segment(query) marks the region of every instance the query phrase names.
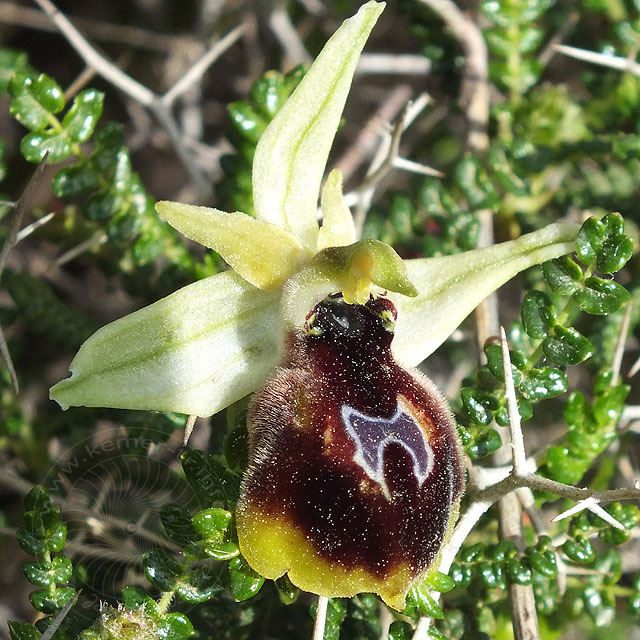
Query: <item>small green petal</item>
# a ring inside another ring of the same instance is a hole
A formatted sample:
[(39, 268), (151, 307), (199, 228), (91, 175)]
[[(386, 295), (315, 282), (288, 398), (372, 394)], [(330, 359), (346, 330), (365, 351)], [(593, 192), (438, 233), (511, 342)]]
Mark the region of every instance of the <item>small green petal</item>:
[(309, 250), (315, 251), (318, 237), (317, 202), (321, 181), (329, 151), (336, 132), (360, 53), (384, 5), (373, 1), (364, 5), (355, 16), (345, 21), (328, 42), (294, 92), (261, 136), (255, 152), (253, 167), (253, 187), (256, 218), (279, 225), (288, 230)]
[(280, 335), (278, 294), (261, 291), (248, 284), (238, 274), (228, 271), (194, 283), (151, 305), (101, 328), (83, 344), (70, 366), (72, 377), (61, 381), (51, 389), (50, 396), (65, 409), (71, 406), (93, 406), (179, 412), (191, 415), (209, 416), (258, 388), (278, 363)]
[(290, 276), (294, 273), (302, 254), (302, 249), (291, 234), (277, 225), (255, 219), (240, 212), (228, 213), (204, 206), (196, 206), (166, 201), (156, 203), (156, 210), (160, 216), (185, 236), (218, 252), (235, 271), (251, 284), (265, 290), (276, 289)]
[(395, 292), (407, 296), (416, 296), (418, 291), (408, 276), (405, 264), (398, 254), (388, 245), (380, 241), (368, 239), (346, 246), (329, 247), (315, 255), (311, 262), (292, 277), (286, 284), (282, 304), (284, 320), (292, 327), (301, 326), (311, 308), (328, 295), (341, 292), (346, 302), (362, 304), (369, 300), (369, 295), (377, 292), (381, 289)]
[(394, 297), (399, 311), (393, 348), (394, 355), (403, 366), (416, 366), (436, 349), (448, 337), (482, 300), (519, 272), (536, 264), (570, 253), (575, 250), (575, 242), (580, 226), (572, 223), (556, 223), (512, 241), (484, 248), (449, 256), (404, 261), (410, 280), (418, 285), (419, 292), (416, 298)]
[(356, 240), (354, 221), (349, 208), (344, 201), (342, 190), (342, 174), (338, 169), (334, 169), (329, 175), (322, 190), (321, 201), (321, 206), (323, 214), (323, 223), (318, 235), (318, 250), (334, 246), (343, 246), (351, 244)]

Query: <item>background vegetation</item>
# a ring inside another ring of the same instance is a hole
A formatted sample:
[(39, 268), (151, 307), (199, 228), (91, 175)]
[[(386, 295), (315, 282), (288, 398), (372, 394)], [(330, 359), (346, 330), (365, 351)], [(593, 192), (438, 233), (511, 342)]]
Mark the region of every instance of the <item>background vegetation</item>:
[[(186, 242), (158, 219), (153, 206), (158, 199), (213, 203), (221, 209), (251, 211), (250, 166), (257, 140), (331, 33), (361, 3), (349, 1), (138, 0), (134, 2), (64, 2), (60, 7), (76, 27), (127, 75), (114, 85), (103, 64), (87, 64), (45, 15), (45, 0), (36, 4), (0, 3), (0, 189), (3, 193), (0, 322), (13, 365), (0, 368), (0, 616), (0, 636), (23, 640), (36, 640), (72, 602), (54, 638), (311, 638), (316, 599), (283, 580), (263, 583), (237, 552), (232, 514), (246, 455), (246, 400), (197, 425), (186, 450), (181, 449), (186, 416), (84, 408), (63, 412), (46, 396), (50, 385), (65, 376), (72, 354), (97, 327), (225, 267), (220, 258)], [(632, 252), (640, 220), (640, 76), (635, 60), (640, 44), (640, 6), (630, 0), (460, 2), (460, 14), (448, 0), (390, 2), (366, 49), (329, 165), (340, 167), (361, 234), (388, 242), (405, 258), (449, 254), (512, 238), (561, 218), (584, 223), (577, 254), (530, 270), (506, 286), (478, 317), (468, 319), (423, 367), (450, 398), (470, 462), (470, 493), (504, 477), (508, 418), (497, 321), (508, 329), (517, 399), (528, 453), (542, 477), (596, 491), (634, 486), (639, 476), (638, 435), (640, 392), (628, 376), (639, 353), (640, 261)], [(432, 617), (431, 638), (512, 638), (511, 622), (532, 592), (542, 638), (640, 638), (640, 555), (637, 508), (631, 503), (610, 503), (605, 514), (591, 503), (555, 524), (551, 520), (576, 502), (522, 487), (516, 496), (517, 535), (505, 535), (505, 505), (494, 504), (478, 520), (447, 574), (412, 592), (405, 614), (392, 614), (371, 594), (329, 602), (324, 638), (411, 638), (419, 618)], [(561, 43), (608, 56), (590, 63), (574, 60), (553, 47)], [(485, 53), (469, 25), (480, 27)], [(35, 168), (47, 151), (46, 167)]]

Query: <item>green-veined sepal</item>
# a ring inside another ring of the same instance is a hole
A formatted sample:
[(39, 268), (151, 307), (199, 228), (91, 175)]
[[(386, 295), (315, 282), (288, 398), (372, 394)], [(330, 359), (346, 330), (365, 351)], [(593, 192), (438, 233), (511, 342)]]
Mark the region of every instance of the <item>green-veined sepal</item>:
[(187, 286), (159, 301), (101, 328), (83, 344), (70, 366), (72, 377), (61, 381), (51, 389), (50, 396), (64, 408), (71, 406), (96, 406), (178, 412), (201, 416), (209, 416), (258, 388), (278, 363), (281, 331), (278, 321), (279, 293), (260, 291), (248, 283), (230, 270)]
[(409, 278), (417, 285), (419, 291), (417, 297), (393, 296), (399, 311), (393, 348), (394, 355), (403, 366), (416, 366), (436, 349), (477, 306), (481, 301), (519, 272), (534, 265), (575, 251), (575, 242), (580, 226), (573, 223), (556, 223), (512, 241), (444, 257), (409, 260), (405, 261)]

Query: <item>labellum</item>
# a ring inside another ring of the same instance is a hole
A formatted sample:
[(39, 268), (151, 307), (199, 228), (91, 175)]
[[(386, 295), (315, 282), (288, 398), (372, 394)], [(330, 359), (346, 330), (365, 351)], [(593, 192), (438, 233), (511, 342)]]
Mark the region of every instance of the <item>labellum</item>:
[(430, 381), (417, 371), (402, 369), (394, 360), (390, 350), (397, 310), (385, 296), (370, 300), (365, 304), (347, 304), (341, 296), (332, 296), (315, 305), (303, 328), (287, 335), (282, 365), (255, 396), (249, 412), (250, 464), (243, 481), (236, 517), (241, 550), (251, 566), (265, 577), (275, 579), (288, 572), (291, 581), (304, 590), (331, 597), (349, 597), (361, 592), (376, 592), (394, 609), (403, 610), (408, 590), (437, 568), (437, 556), (456, 519), (465, 477), (456, 427), (446, 402)]

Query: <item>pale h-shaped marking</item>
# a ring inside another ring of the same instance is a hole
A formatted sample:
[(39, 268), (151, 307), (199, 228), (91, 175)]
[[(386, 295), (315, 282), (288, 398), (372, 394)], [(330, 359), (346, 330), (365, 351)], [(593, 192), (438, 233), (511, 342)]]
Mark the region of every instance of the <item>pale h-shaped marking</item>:
[(413, 461), (413, 472), (420, 488), (432, 470), (434, 463), (434, 454), (426, 439), (424, 432), (401, 400), (399, 400), (395, 414), (389, 418), (366, 415), (346, 404), (341, 407), (341, 416), (347, 432), (356, 445), (356, 452), (353, 459), (366, 473), (374, 481), (379, 484), (388, 501), (392, 499), (384, 477), (383, 454), (386, 445), (393, 442), (400, 444), (410, 455)]

